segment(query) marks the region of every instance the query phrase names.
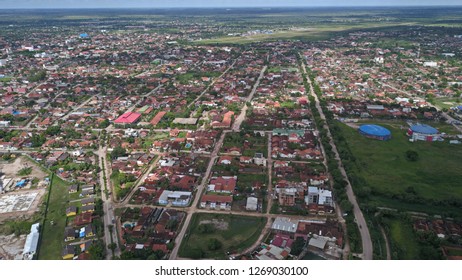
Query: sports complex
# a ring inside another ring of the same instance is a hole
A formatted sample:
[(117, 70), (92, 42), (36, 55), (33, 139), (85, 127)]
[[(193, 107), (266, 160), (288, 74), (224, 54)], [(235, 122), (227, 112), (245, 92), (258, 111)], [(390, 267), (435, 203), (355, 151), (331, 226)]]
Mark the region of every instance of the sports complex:
[(368, 138), (379, 140), (383, 141), (391, 139), (391, 132), (387, 129), (381, 126), (372, 124), (368, 124), (364, 125), (361, 125), (358, 130), (360, 134)]

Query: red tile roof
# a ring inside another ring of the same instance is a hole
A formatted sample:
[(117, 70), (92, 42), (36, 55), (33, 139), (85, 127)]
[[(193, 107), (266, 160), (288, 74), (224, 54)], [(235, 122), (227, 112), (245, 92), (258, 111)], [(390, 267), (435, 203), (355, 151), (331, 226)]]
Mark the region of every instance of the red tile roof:
[(202, 196), (201, 201), (202, 202), (215, 202), (226, 203), (230, 203), (233, 201), (233, 197), (231, 196), (212, 195), (208, 195), (206, 194)]
[(139, 120), (139, 119), (141, 116), (141, 114), (133, 112), (127, 112), (123, 114), (118, 118), (114, 121), (117, 124), (130, 124), (134, 123)]
[(160, 111), (162, 112), (157, 113), (155, 117), (150, 121), (151, 124), (155, 126), (156, 125), (157, 125), (162, 118), (166, 113), (165, 111)]

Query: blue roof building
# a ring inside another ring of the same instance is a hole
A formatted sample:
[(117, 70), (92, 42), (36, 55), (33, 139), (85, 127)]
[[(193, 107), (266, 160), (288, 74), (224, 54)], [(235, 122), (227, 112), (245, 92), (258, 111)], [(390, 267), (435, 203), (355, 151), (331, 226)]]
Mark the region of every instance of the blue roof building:
[(366, 137), (383, 141), (391, 139), (391, 132), (387, 129), (381, 126), (372, 124), (370, 124), (365, 125), (361, 125), (358, 130), (360, 134), (364, 135)]

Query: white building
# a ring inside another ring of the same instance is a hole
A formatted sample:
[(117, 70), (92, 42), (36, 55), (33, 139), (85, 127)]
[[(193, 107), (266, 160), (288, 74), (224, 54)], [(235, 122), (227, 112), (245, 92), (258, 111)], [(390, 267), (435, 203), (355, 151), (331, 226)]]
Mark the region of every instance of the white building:
[(164, 190), (160, 196), (159, 199), (159, 204), (162, 205), (166, 205), (170, 203), (170, 201), (173, 206), (181, 207), (185, 207), (189, 205), (191, 197), (191, 192), (173, 191)]
[(263, 155), (262, 153), (255, 153), (255, 155), (253, 159), (254, 163), (255, 164), (257, 165), (266, 167), (266, 159)]
[(257, 211), (258, 207), (258, 198), (254, 197), (248, 197), (247, 200), (246, 206), (246, 210), (251, 211)]
[(322, 188), (310, 186), (309, 188), (308, 186), (308, 194), (305, 198), (305, 202), (307, 205), (312, 204), (324, 205), (333, 206), (332, 192), (328, 190), (326, 190)]
[(29, 235), (27, 236), (22, 255), (24, 260), (32, 260), (37, 251), (39, 236), (39, 223), (38, 223), (31, 225), (31, 231)]
[(426, 67), (437, 67), (437, 65), (438, 67), (437, 62), (431, 61), (427, 61), (429, 62), (424, 62), (423, 66)]

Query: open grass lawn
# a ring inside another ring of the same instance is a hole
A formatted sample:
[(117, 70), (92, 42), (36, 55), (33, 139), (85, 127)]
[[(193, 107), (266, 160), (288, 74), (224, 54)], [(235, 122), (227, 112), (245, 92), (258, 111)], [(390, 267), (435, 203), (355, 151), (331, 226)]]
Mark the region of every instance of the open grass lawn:
[(412, 260), (419, 259), (419, 245), (415, 239), (414, 233), (411, 225), (402, 221), (398, 219), (391, 220), (386, 220), (389, 228), (392, 255), (392, 259), (408, 260)]
[[(363, 137), (356, 130), (340, 123), (341, 128), (351, 150), (356, 159), (356, 164), (359, 176), (363, 178), (367, 186), (371, 191), (370, 200), (383, 202), (380, 206), (396, 208), (400, 209), (398, 200), (390, 201), (394, 197), (412, 196), (415, 200), (412, 204), (405, 207), (410, 208), (420, 199), (427, 201), (462, 200), (462, 164), (462, 146), (456, 145), (451, 145), (447, 142), (436, 142), (430, 143), (421, 141), (413, 143), (409, 142), (404, 130), (399, 129), (399, 125), (392, 125), (384, 124), (392, 133), (392, 139), (388, 141), (379, 141)], [(418, 153), (419, 159), (415, 162), (406, 160), (405, 152), (412, 149)], [(432, 207), (421, 201), (423, 207), (408, 210), (424, 212)], [(353, 184), (353, 188), (358, 187)]]
[[(49, 191), (49, 196), (48, 207), (44, 221), (43, 226), (38, 258), (41, 260), (54, 260), (61, 259), (61, 253), (64, 240), (64, 229), (66, 225), (66, 219), (65, 210), (68, 204), (69, 196), (67, 189), (68, 185), (67, 183), (58, 177), (53, 175), (53, 177)], [(51, 223), (53, 220), (53, 226)]]
[[(266, 218), (262, 218), (223, 214), (201, 214), (193, 214), (192, 220), (185, 239), (182, 243), (179, 252), (179, 257), (194, 258), (221, 259), (227, 259), (226, 252), (239, 252), (246, 249), (254, 244), (266, 223)], [(221, 248), (212, 251), (209, 246), (212, 239), (217, 239), (221, 244)], [(212, 229), (211, 232), (205, 233), (200, 230), (199, 226), (204, 224), (204, 222), (210, 224)]]

